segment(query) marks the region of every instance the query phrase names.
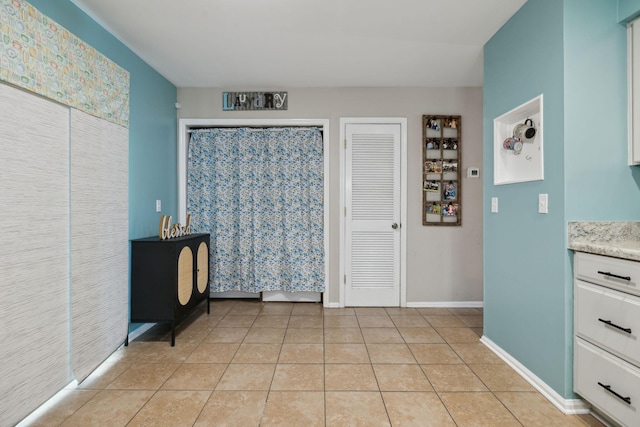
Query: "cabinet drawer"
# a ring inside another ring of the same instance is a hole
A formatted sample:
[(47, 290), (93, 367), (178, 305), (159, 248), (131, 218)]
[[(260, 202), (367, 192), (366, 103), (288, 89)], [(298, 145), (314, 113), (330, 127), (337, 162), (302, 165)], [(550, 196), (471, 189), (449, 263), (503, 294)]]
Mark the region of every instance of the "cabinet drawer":
[(589, 282), (598, 284), (622, 291), (640, 295), (640, 289), (639, 285), (640, 277), (640, 262), (578, 252), (574, 256), (576, 278)]
[(640, 334), (640, 297), (631, 295), (577, 280), (575, 288), (575, 330), (576, 334), (616, 354), (634, 364), (640, 367), (640, 342), (638, 338)]
[(640, 414), (638, 410), (640, 403), (640, 370), (605, 351), (588, 343), (580, 338), (576, 338), (574, 350), (574, 391), (590, 402), (594, 406), (616, 421), (625, 426), (640, 426)]

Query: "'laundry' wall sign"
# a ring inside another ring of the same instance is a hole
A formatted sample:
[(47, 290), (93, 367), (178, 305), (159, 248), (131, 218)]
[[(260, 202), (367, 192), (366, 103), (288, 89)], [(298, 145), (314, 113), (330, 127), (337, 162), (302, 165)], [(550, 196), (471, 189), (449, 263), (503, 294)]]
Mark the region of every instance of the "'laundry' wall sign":
[(288, 110), (288, 92), (279, 91), (281, 92), (223, 92), (223, 111), (267, 110)]

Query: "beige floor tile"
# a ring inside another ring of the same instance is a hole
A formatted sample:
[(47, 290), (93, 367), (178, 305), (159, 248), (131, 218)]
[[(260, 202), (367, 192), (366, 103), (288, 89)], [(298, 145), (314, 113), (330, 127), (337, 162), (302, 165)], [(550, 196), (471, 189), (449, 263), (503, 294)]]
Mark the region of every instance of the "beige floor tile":
[(425, 327), (398, 327), (398, 330), (401, 335), (406, 343), (444, 343), (444, 341), (440, 335), (432, 327), (427, 326)]
[(360, 317), (361, 316), (388, 316), (387, 311), (382, 307), (356, 307), (355, 310), (355, 314)]
[(382, 395), (392, 426), (413, 427), (455, 427), (455, 424), (438, 396), (434, 393), (426, 392), (383, 392)]
[(429, 323), (426, 321), (424, 317), (418, 314), (413, 315), (390, 315), (390, 317), (395, 326), (399, 328), (402, 327), (430, 327)]
[(370, 363), (369, 355), (365, 344), (353, 344), (327, 343), (324, 347), (324, 363), (336, 363), (340, 364), (349, 363)]
[(473, 328), (469, 328), (480, 338), (483, 336), (483, 328), (481, 327), (471, 327)]
[(247, 315), (257, 315), (261, 312), (262, 308), (261, 304), (253, 304), (249, 305), (237, 305), (233, 307), (228, 311), (227, 316), (232, 315), (230, 316)]
[(470, 327), (483, 327), (483, 316), (481, 315), (461, 315), (457, 317), (467, 326)]
[(289, 322), (290, 316), (286, 315), (259, 315), (255, 320), (251, 328), (287, 328)]
[(232, 307), (228, 305), (221, 305), (212, 301), (210, 305), (210, 315), (214, 315), (225, 316), (230, 311)]
[(286, 331), (286, 329), (280, 328), (262, 328), (253, 326), (248, 332), (244, 339), (243, 343), (275, 343), (280, 344), (283, 342)]
[(229, 363), (234, 356), (240, 345), (239, 343), (201, 343), (191, 354), (185, 361), (185, 363)]
[(326, 343), (364, 343), (364, 341), (360, 328), (336, 328), (334, 329), (324, 329), (324, 339)]
[(324, 316), (338, 316), (347, 315), (351, 316), (355, 315), (355, 309), (351, 307), (346, 307), (348, 308), (324, 308), (323, 311)]
[(468, 365), (473, 371), (489, 389), (494, 392), (501, 391), (535, 391), (535, 389), (523, 378), (518, 374), (509, 366), (505, 364), (482, 364), (478, 365)]
[(295, 303), (277, 302), (269, 302), (264, 304), (260, 313), (262, 315), (290, 315), (293, 309)]
[(279, 356), (278, 363), (324, 363), (324, 346), (321, 344), (283, 344)]
[(264, 415), (260, 424), (261, 427), (303, 427), (324, 426), (325, 411), (324, 398), (324, 393), (320, 392), (298, 391), (271, 391), (269, 395), (264, 412)]
[(324, 364), (278, 364), (275, 371), (270, 390), (287, 391), (324, 391)]
[(289, 328), (323, 328), (323, 315), (291, 315), (289, 323)]
[(405, 343), (402, 337), (396, 328), (361, 328), (361, 330), (365, 343), (369, 344), (372, 343)]
[(379, 387), (381, 391), (408, 391), (412, 392), (425, 391), (433, 391), (433, 389), (423, 372), (420, 366), (411, 364), (374, 364), (373, 367)]
[(134, 390), (158, 390), (163, 384), (172, 374), (178, 368), (179, 364), (135, 364), (125, 371), (117, 378), (107, 386), (107, 389)]
[(367, 348), (371, 362), (374, 363), (389, 363), (412, 364), (417, 362), (413, 355), (406, 344), (367, 344)]
[(216, 386), (216, 390), (236, 390), (255, 391), (268, 390), (270, 386), (275, 368), (276, 364), (230, 364)]
[(116, 353), (120, 353), (123, 357), (109, 357), (109, 362), (114, 361), (133, 363), (182, 363), (196, 347), (196, 344), (176, 341), (177, 346), (171, 347), (169, 339), (161, 341), (156, 341), (134, 342), (130, 343), (128, 347), (124, 347)]
[(518, 420), (526, 427), (586, 427), (580, 418), (576, 416), (569, 416), (564, 414), (540, 394), (536, 392), (498, 392), (494, 394)]
[(581, 415), (577, 415), (577, 416), (586, 426), (593, 427), (606, 427), (606, 426), (592, 415), (590, 414), (579, 414)]
[(386, 315), (357, 315), (358, 321), (361, 328), (391, 328), (395, 327), (395, 326), (390, 317)]
[(151, 397), (155, 392), (151, 390), (102, 390), (61, 424), (65, 427), (107, 426), (122, 426), (126, 425)]
[(325, 390), (330, 391), (378, 391), (378, 386), (371, 364), (327, 364), (325, 367)]
[(390, 424), (380, 392), (325, 392), (326, 418), (326, 427), (365, 427), (390, 426)]
[(437, 392), (467, 392), (488, 391), (484, 385), (468, 366), (464, 365), (423, 365), (422, 368), (428, 379)]
[(312, 344), (317, 343), (321, 344), (324, 342), (324, 338), (323, 329), (317, 328), (304, 328), (302, 329), (288, 328), (285, 335), (284, 343), (308, 343)]
[(258, 315), (236, 315), (228, 314), (218, 323), (216, 327), (251, 327)]
[(454, 314), (447, 308), (441, 307), (429, 307), (425, 308), (418, 308), (416, 309), (420, 314), (424, 316), (443, 315), (450, 315)]
[(249, 330), (249, 328), (226, 328), (216, 327), (204, 338), (203, 342), (208, 343), (238, 343), (242, 342)]
[(62, 399), (53, 407), (44, 412), (30, 423), (27, 425), (30, 427), (43, 427), (58, 426), (96, 395), (100, 391), (96, 390), (69, 390)]
[(343, 316), (326, 316), (325, 314), (324, 321), (324, 328), (355, 328), (359, 327), (356, 316), (345, 315)]
[(457, 317), (453, 315), (426, 315), (425, 317), (431, 326), (435, 328), (442, 327), (448, 327), (446, 328), (455, 327), (466, 327), (466, 325)]
[(483, 309), (481, 308), (449, 308), (452, 314), (461, 316), (464, 315), (478, 315), (482, 316), (483, 314)]
[(105, 388), (126, 370), (130, 368), (133, 365), (129, 363), (110, 363), (106, 362), (88, 376), (83, 382), (78, 385), (78, 389), (92, 389), (99, 390)]
[(241, 344), (231, 362), (231, 363), (236, 364), (263, 363), (276, 363), (278, 359), (281, 347), (281, 344), (254, 344), (245, 343)]
[(194, 427), (208, 427), (212, 426), (221, 427), (258, 427), (262, 417), (267, 397), (267, 391), (214, 391), (207, 402), (194, 425)]
[(521, 425), (496, 397), (491, 392), (477, 393), (468, 393), (441, 393), (439, 395), (458, 427), (520, 427)]
[(451, 347), (466, 364), (504, 364), (504, 362), (494, 353), (490, 350), (482, 343), (478, 342), (479, 343), (451, 343)]
[(393, 317), (394, 316), (420, 316), (420, 314), (415, 308), (399, 307), (385, 307), (385, 310), (387, 314)]
[(408, 345), (415, 358), (419, 364), (462, 364), (463, 362), (448, 344), (427, 344), (417, 343)]
[(210, 396), (211, 391), (170, 391), (158, 391), (144, 406), (135, 416), (127, 426), (128, 427), (155, 426), (160, 427), (164, 426), (169, 427), (188, 426), (192, 426)]
[(451, 327), (453, 328), (435, 328), (436, 330), (443, 338), (447, 343), (474, 343), (479, 342), (478, 336), (474, 331), (467, 327), (459, 328)]
[(167, 390), (214, 390), (217, 384), (227, 367), (227, 364), (181, 364), (178, 368), (167, 380), (160, 389)]
[(318, 303), (298, 303), (294, 305), (291, 315), (295, 316), (302, 315), (323, 315), (323, 308), (322, 304)]

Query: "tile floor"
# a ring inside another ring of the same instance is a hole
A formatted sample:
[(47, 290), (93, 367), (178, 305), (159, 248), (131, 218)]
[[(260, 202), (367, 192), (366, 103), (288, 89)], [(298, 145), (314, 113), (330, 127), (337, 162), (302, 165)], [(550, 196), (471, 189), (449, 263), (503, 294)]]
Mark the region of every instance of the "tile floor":
[(207, 315), (203, 305), (178, 328), (175, 347), (170, 347), (167, 326), (158, 325), (113, 354), (102, 367), (34, 422), (33, 426), (282, 426), (438, 426), (602, 426), (593, 416), (565, 416), (478, 340), (482, 333), (482, 310), (434, 308), (414, 309), (387, 308), (323, 309), (319, 303), (267, 303), (239, 300), (216, 300), (211, 302), (211, 314)]

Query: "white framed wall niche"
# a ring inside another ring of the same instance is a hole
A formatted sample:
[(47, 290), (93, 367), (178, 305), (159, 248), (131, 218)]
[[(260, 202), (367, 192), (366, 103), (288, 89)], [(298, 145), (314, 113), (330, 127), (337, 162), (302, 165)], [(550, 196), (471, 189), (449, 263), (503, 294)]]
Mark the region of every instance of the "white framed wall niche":
[(543, 126), (543, 96), (542, 94), (494, 119), (494, 185), (499, 185), (540, 180), (544, 179)]

